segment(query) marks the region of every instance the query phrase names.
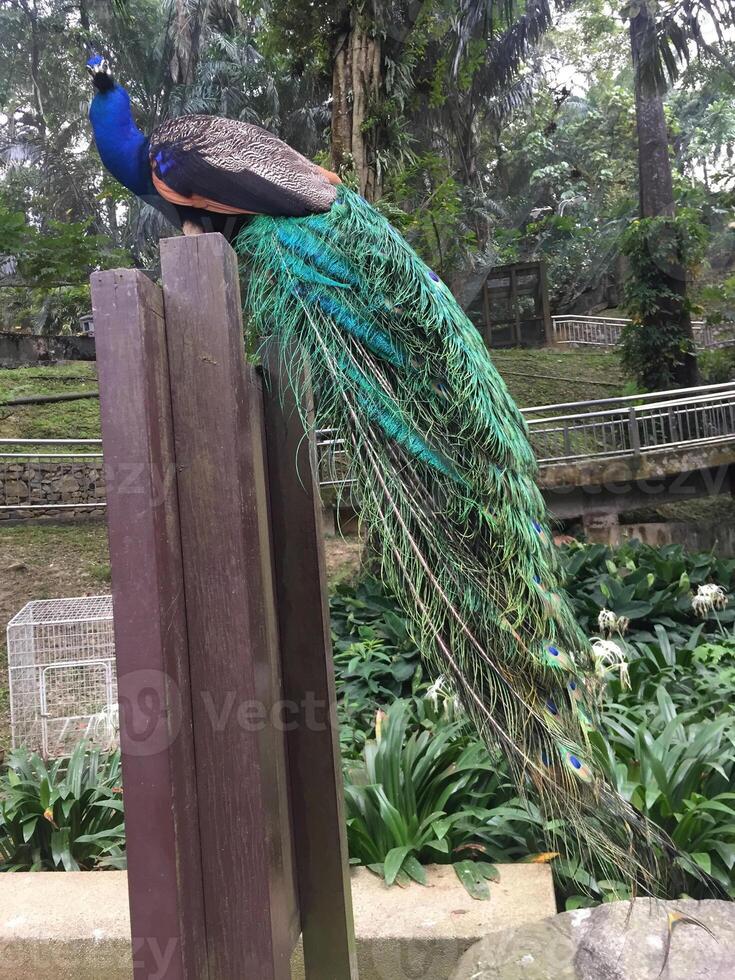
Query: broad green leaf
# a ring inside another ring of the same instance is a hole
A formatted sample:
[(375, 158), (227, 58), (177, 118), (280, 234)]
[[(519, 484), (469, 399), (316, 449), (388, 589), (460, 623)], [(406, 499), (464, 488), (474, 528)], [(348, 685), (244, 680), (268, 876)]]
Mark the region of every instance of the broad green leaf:
[(468, 860), (457, 862), (453, 865), (455, 872), (469, 894), (473, 898), (477, 900), (489, 900), (490, 894), (487, 877), (480, 866), (484, 862), (473, 862)]
[(404, 846), (391, 849), (386, 855), (384, 863), (384, 874), (385, 880), (388, 885), (393, 884), (406, 858), (411, 851), (411, 846)]

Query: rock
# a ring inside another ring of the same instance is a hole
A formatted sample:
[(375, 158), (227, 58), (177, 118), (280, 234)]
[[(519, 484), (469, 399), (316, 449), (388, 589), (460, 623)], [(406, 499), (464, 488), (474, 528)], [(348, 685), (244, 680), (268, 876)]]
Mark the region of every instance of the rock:
[(67, 473), (60, 477), (60, 478), (55, 484), (54, 489), (60, 490), (62, 494), (68, 494), (76, 492), (80, 489), (78, 481), (72, 475)]
[(29, 495), (29, 488), (26, 484), (18, 480), (6, 480), (4, 486), (4, 491), (7, 502), (12, 502), (13, 498), (18, 500), (27, 498)]
[[(533, 924), (489, 935), (466, 952), (451, 980), (660, 980), (733, 980), (735, 976), (735, 903), (712, 900), (700, 901), (686, 900), (667, 902), (640, 899), (633, 903), (619, 902), (557, 915)], [(670, 923), (673, 912), (687, 917)]]

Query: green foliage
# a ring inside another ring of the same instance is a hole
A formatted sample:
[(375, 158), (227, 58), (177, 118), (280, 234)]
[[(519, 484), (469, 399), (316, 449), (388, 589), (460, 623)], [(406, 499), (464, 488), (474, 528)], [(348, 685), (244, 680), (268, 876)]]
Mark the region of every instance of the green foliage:
[(331, 624), (343, 758), (355, 758), (361, 753), (366, 739), (373, 734), (376, 710), (394, 700), (410, 697), (425, 688), (419, 650), (408, 633), (407, 624), (394, 598), (387, 594), (378, 579), (366, 575), (355, 585), (342, 584), (335, 588), (330, 598)]
[(111, 256), (107, 238), (89, 233), (89, 222), (68, 222), (50, 221), (43, 232), (26, 225), (24, 239), (16, 255), (19, 273), (23, 280), (39, 287), (48, 287), (67, 282), (74, 284), (84, 282), (92, 269), (107, 266), (114, 258), (115, 264), (125, 264), (124, 253), (116, 252)]
[(729, 894), (735, 897), (735, 794), (731, 791), (735, 774), (735, 721), (729, 701), (735, 669), (735, 637), (720, 643), (696, 645), (695, 637), (685, 646), (675, 647), (663, 627), (658, 626), (658, 643), (638, 644), (630, 666), (631, 690), (621, 690), (619, 682), (613, 683), (605, 713), (606, 746), (598, 739), (597, 746), (602, 764), (621, 795), (668, 833), (682, 856), (676, 860), (684, 873), (683, 885), (691, 894), (706, 894), (706, 889), (690, 870), (698, 865)]
[(16, 750), (11, 756), (9, 766), (0, 783), (0, 870), (12, 871), (66, 870), (71, 871), (125, 867), (123, 811), (119, 752), (107, 755), (80, 743), (68, 759), (47, 762), (23, 749)]
[[(566, 586), (578, 616), (588, 634), (597, 633), (597, 614), (602, 607), (631, 619), (629, 631), (615, 641), (625, 649), (628, 660), (629, 688), (616, 674), (608, 677), (604, 724), (607, 745), (595, 736), (596, 758), (621, 795), (670, 835), (681, 855), (679, 891), (705, 897), (708, 888), (691, 869), (699, 866), (727, 892), (735, 896), (735, 797), (730, 793), (735, 772), (735, 718), (730, 701), (735, 672), (735, 637), (729, 632), (735, 620), (735, 607), (711, 611), (704, 620), (694, 616), (691, 599), (698, 586), (714, 582), (730, 591), (735, 583), (735, 561), (708, 554), (689, 554), (678, 544), (656, 549), (633, 541), (616, 550), (599, 545), (571, 545), (565, 553)], [(587, 887), (595, 882), (594, 869), (578, 867), (574, 876)], [(570, 907), (584, 902), (570, 896)], [(602, 898), (596, 886), (587, 889)]]
[(703, 384), (715, 384), (729, 381), (735, 379), (735, 347), (720, 349), (713, 349), (701, 351), (698, 356), (698, 365), (701, 380)]
[(616, 550), (603, 545), (572, 544), (565, 551), (565, 588), (569, 595), (578, 621), (588, 636), (598, 633), (597, 617), (600, 609), (605, 608), (631, 621), (629, 637), (631, 641), (656, 642), (656, 626), (666, 628), (677, 644), (687, 643), (692, 635), (719, 633), (720, 625), (735, 623), (735, 607), (716, 614), (712, 613), (703, 623), (695, 617), (691, 603), (691, 591), (700, 585), (715, 582), (729, 591), (735, 584), (735, 560), (720, 558), (710, 553), (688, 553), (681, 545), (670, 545), (657, 549), (632, 540)]
[(630, 274), (625, 286), (625, 309), (633, 321), (624, 328), (620, 344), (622, 365), (644, 390), (666, 389), (676, 385), (686, 356), (693, 353), (693, 342), (687, 331), (691, 308), (684, 289), (685, 276), (692, 273), (704, 256), (708, 234), (695, 211), (682, 208), (676, 217), (645, 218), (632, 222), (622, 238), (622, 251), (630, 261)]
[(431, 731), (415, 726), (408, 703), (397, 701), (390, 707), (381, 724), (377, 740), (365, 744), (361, 766), (348, 769), (346, 776), (347, 832), (351, 861), (365, 865), (385, 878), (387, 883), (426, 882), (423, 864), (453, 864), (460, 880), (475, 898), (489, 898), (485, 880), (497, 880), (497, 875), (489, 861), (523, 855), (526, 843), (513, 828), (514, 821), (524, 822), (528, 817), (515, 805), (498, 805), (499, 799), (510, 796), (509, 781), (478, 740), (468, 735), (463, 724), (446, 724)]
[[(592, 735), (596, 761), (623, 797), (671, 836), (680, 854), (671, 898), (684, 894), (705, 897), (717, 886), (735, 898), (735, 719), (730, 702), (735, 675), (735, 608), (729, 605), (698, 620), (692, 609), (692, 591), (714, 581), (730, 591), (735, 584), (735, 561), (708, 554), (691, 554), (675, 545), (657, 549), (632, 541), (617, 550), (598, 545), (573, 545), (565, 549), (566, 589), (587, 634), (598, 632), (597, 618), (601, 607), (630, 618), (629, 632), (615, 640), (626, 649), (630, 686), (624, 686), (618, 674), (609, 673), (603, 722), (606, 740)], [(388, 880), (423, 880), (423, 863), (454, 863), (461, 881), (485, 893), (482, 862), (475, 870), (464, 861), (497, 862), (531, 860), (545, 849), (549, 831), (533, 804), (518, 799), (502, 758), (493, 758), (442, 698), (428, 697), (423, 685), (413, 691), (407, 676), (399, 703), (394, 703), (395, 680), (390, 663), (367, 654), (350, 663), (336, 651), (337, 691), (352, 690), (363, 706), (345, 735), (350, 852), (353, 862), (369, 865)], [(593, 855), (583, 852), (573, 826), (554, 826), (559, 854), (551, 861), (559, 897), (568, 909), (628, 896), (627, 884), (606, 878)], [(363, 597), (358, 605), (349, 589), (332, 598), (336, 636), (346, 654), (364, 622), (382, 636), (395, 656), (400, 648), (400, 615), (377, 581), (368, 579), (355, 588)], [(465, 760), (469, 768), (450, 770), (459, 779), (449, 798), (442, 796), (449, 776), (444, 754)], [(384, 707), (388, 718), (378, 715), (379, 740), (375, 741), (375, 715)], [(408, 663), (415, 664), (415, 649), (404, 647)], [(352, 670), (348, 679), (340, 676), (345, 665)]]
[(495, 171), (497, 182), (509, 192), (510, 233), (504, 220), (497, 239), (503, 245), (516, 228), (515, 255), (503, 254), (504, 261), (529, 258), (546, 260), (552, 311), (561, 313), (573, 306), (583, 310), (587, 304), (616, 303), (617, 258), (621, 233), (635, 208), (636, 141), (632, 91), (622, 82), (619, 73), (596, 63), (606, 58), (616, 64), (620, 54), (619, 29), (599, 31), (589, 39), (579, 36), (584, 18), (568, 30), (553, 32), (549, 46), (558, 58), (572, 58), (577, 65), (591, 58), (595, 63), (586, 92), (560, 98), (554, 86), (540, 86), (532, 106), (515, 115), (501, 139), (501, 151)]
[(130, 257), (124, 250), (111, 248), (108, 237), (90, 232), (90, 221), (64, 222), (51, 219), (42, 230), (27, 222), (23, 214), (0, 205), (0, 239), (4, 256), (14, 263), (12, 282), (23, 283), (22, 287), (5, 291), (3, 317), (6, 327), (31, 329), (34, 333), (58, 334), (71, 332), (77, 328), (79, 316), (90, 313), (91, 306), (87, 282), (90, 272), (95, 269), (129, 265)]
[(25, 216), (22, 212), (12, 211), (0, 203), (0, 246), (2, 250), (2, 256), (6, 258), (14, 256), (21, 251), (26, 238), (27, 229)]
[(460, 184), (453, 176), (446, 160), (436, 153), (429, 152), (408, 161), (392, 176), (387, 193), (387, 203), (395, 202), (388, 216), (424, 259), (442, 278), (447, 279), (462, 264), (475, 242), (475, 235), (467, 226)]

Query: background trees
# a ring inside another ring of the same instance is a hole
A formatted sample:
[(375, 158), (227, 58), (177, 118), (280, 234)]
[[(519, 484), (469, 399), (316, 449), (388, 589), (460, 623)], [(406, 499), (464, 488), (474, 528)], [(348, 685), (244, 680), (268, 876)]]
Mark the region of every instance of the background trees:
[(693, 232), (678, 220), (670, 153), (669, 136), (663, 100), (668, 84), (677, 79), (680, 63), (689, 59), (692, 44), (711, 50), (703, 32), (708, 27), (719, 37), (722, 27), (734, 22), (731, 5), (715, 0), (694, 3), (690, 0), (678, 0), (663, 12), (657, 0), (633, 0), (628, 9), (635, 96), (638, 149), (638, 187), (641, 224), (627, 236), (626, 251), (633, 261), (633, 281), (629, 293), (631, 309), (639, 322), (627, 331), (623, 355), (629, 367), (646, 362), (665, 362), (666, 370), (649, 377), (641, 373), (642, 380), (667, 386), (671, 384), (694, 385), (698, 381), (686, 277), (692, 266), (700, 257), (700, 250), (686, 251)]
[[(631, 257), (623, 254), (623, 234), (637, 215), (660, 222), (657, 229), (680, 249), (681, 235), (661, 231), (678, 209), (693, 210), (705, 234), (695, 236), (701, 245), (696, 282), (687, 296), (683, 255), (659, 268), (654, 262), (654, 280), (670, 293), (653, 301), (654, 309), (627, 291), (631, 310), (648, 324), (649, 339), (671, 334), (668, 371), (675, 382), (691, 379), (685, 348), (691, 307), (704, 299), (712, 316), (729, 316), (735, 233), (731, 227), (735, 199), (735, 74), (730, 9), (724, 0), (677, 0), (657, 7), (653, 0), (630, 5), (623, 19), (604, 0), (0, 0), (0, 204), (45, 235), (54, 221), (77, 224), (83, 236), (99, 236), (89, 261), (106, 262), (111, 248), (146, 267), (156, 260), (152, 243), (163, 230), (160, 219), (133, 200), (103, 174), (90, 143), (85, 105), (90, 93), (82, 65), (89, 45), (105, 49), (130, 90), (144, 129), (163, 117), (183, 112), (219, 113), (266, 125), (310, 156), (339, 167), (344, 178), (384, 210), (469, 305), (487, 269), (499, 261), (544, 257), (548, 262), (553, 312), (591, 312), (622, 303)], [(59, 290), (43, 318), (39, 309), (39, 295), (3, 290), (5, 325), (56, 329), (71, 320)], [(8, 243), (1, 245), (6, 281), (17, 282), (19, 266)]]

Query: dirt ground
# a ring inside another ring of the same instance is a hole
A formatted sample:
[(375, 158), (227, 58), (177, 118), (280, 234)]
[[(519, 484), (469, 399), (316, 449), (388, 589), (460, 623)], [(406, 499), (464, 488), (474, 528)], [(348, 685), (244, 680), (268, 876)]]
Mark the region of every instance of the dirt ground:
[[(110, 593), (110, 570), (106, 526), (101, 522), (79, 524), (24, 524), (4, 527), (0, 523), (0, 762), (10, 748), (10, 722), (8, 688), (6, 628), (8, 622), (29, 600), (103, 594)], [(325, 552), (328, 581), (332, 584), (353, 576), (359, 566), (361, 546), (356, 538), (341, 538), (329, 534), (325, 539)]]

